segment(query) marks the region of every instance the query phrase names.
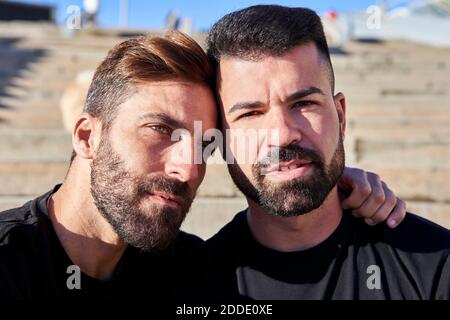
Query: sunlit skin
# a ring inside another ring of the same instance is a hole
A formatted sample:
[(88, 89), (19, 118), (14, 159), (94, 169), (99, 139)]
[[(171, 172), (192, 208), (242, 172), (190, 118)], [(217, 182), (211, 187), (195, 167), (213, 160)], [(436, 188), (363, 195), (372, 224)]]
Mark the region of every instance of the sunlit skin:
[[(319, 153), (328, 166), (336, 149), (340, 129), (344, 139), (345, 131), (345, 97), (340, 93), (333, 96), (325, 61), (312, 43), (296, 47), (280, 57), (264, 57), (256, 61), (252, 61), (229, 57), (223, 58), (220, 63), (219, 89), (223, 123), (224, 127), (232, 129), (245, 128), (279, 129), (279, 147), (295, 144), (314, 150)], [(328, 237), (336, 228), (340, 220), (342, 213), (336, 186), (321, 206), (309, 214), (288, 218), (280, 217), (269, 214), (256, 203), (249, 200), (249, 224), (256, 239), (267, 246), (282, 251), (288, 251), (302, 249), (316, 245)], [(266, 178), (275, 183), (279, 180), (291, 179), (296, 176), (311, 174), (307, 167), (287, 172), (269, 174)], [(252, 181), (251, 164), (242, 163), (240, 167), (244, 174)], [(269, 142), (269, 146), (275, 146)]]
[(199, 144), (193, 139), (182, 139), (176, 142), (171, 140), (172, 132), (177, 129), (184, 129), (189, 131), (190, 136), (194, 138), (194, 121), (201, 121), (203, 133), (207, 130), (216, 126), (216, 109), (209, 89), (199, 85), (175, 82), (164, 82), (140, 87), (139, 92), (125, 102), (119, 110), (118, 117), (119, 121), (115, 121), (115, 126), (111, 133), (110, 139), (114, 150), (123, 156), (127, 163), (128, 167), (133, 173), (142, 175), (160, 172), (188, 183), (191, 190), (196, 191), (205, 176), (206, 163), (195, 165), (194, 160), (183, 163), (176, 157), (186, 149), (191, 149), (194, 156), (194, 147)]
[[(171, 134), (174, 129), (184, 128), (193, 133), (194, 120), (202, 121), (204, 131), (216, 126), (216, 109), (211, 91), (205, 86), (177, 81), (141, 83), (135, 92), (120, 106), (107, 136), (115, 153), (119, 155), (131, 173), (144, 177), (158, 172), (187, 183), (193, 193), (197, 190), (205, 174), (205, 164), (183, 163), (172, 161), (181, 148), (194, 148), (194, 141), (183, 140), (171, 142)], [(95, 206), (90, 191), (90, 166), (100, 142), (102, 131), (101, 122), (87, 113), (78, 118), (73, 135), (73, 146), (77, 154), (63, 186), (54, 194), (49, 202), (49, 214), (59, 239), (71, 260), (85, 273), (93, 277), (105, 280), (110, 278), (127, 245), (115, 232)], [(163, 195), (149, 195), (148, 202), (156, 201), (167, 206), (177, 206), (176, 202), (169, 200)]]

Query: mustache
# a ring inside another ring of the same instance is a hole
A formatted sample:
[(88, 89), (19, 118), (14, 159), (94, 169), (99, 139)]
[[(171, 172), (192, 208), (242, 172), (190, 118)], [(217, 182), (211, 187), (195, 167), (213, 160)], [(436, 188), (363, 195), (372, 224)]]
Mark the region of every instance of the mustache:
[(322, 158), (319, 153), (314, 150), (302, 147), (298, 145), (288, 145), (290, 146), (282, 147), (272, 148), (265, 157), (258, 161), (255, 167), (260, 170), (266, 169), (270, 166), (282, 162), (287, 162), (293, 160), (305, 160), (309, 161), (314, 164), (322, 166), (323, 162)]
[(171, 178), (161, 174), (160, 174), (141, 180), (138, 185), (138, 192), (140, 195), (144, 195), (148, 193), (156, 192), (160, 192), (170, 194), (176, 196), (182, 197), (184, 199), (189, 199), (193, 198), (194, 194), (191, 190), (189, 186), (186, 182), (182, 182), (174, 178)]

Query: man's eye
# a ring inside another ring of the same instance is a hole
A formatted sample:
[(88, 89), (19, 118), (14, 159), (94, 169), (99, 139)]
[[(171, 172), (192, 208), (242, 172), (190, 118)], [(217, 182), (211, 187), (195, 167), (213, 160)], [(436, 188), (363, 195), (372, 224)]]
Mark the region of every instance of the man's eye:
[(238, 117), (238, 119), (245, 118), (247, 118), (259, 115), (262, 113), (258, 111), (251, 111), (253, 112), (249, 112), (242, 115)]
[(293, 108), (302, 108), (314, 105), (316, 103), (312, 101), (300, 101), (295, 103), (294, 103), (292, 107)]
[(170, 135), (171, 133), (171, 129), (165, 126), (159, 125), (149, 125), (148, 127), (153, 130), (159, 133), (164, 134)]

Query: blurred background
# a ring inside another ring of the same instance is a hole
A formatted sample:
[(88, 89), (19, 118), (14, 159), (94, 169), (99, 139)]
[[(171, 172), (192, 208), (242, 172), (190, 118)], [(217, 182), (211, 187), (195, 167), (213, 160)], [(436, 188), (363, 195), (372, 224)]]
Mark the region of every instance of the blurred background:
[[(320, 13), (331, 48), (337, 88), (346, 95), (348, 124), (346, 143), (347, 164), (378, 173), (399, 196), (406, 200), (410, 210), (450, 229), (450, 0), (386, 1), (274, 1), (202, 0), (182, 1), (98, 0), (0, 1), (0, 210), (21, 205), (28, 200), (47, 191), (64, 178), (72, 149), (70, 133), (73, 119), (80, 113), (93, 72), (110, 47), (124, 39), (146, 33), (158, 35), (174, 28), (188, 33), (204, 46), (205, 35), (212, 24), (226, 13), (255, 4), (275, 4), (310, 7)], [(205, 179), (183, 228), (206, 238), (212, 235), (247, 204), (234, 186), (224, 165), (209, 165)]]

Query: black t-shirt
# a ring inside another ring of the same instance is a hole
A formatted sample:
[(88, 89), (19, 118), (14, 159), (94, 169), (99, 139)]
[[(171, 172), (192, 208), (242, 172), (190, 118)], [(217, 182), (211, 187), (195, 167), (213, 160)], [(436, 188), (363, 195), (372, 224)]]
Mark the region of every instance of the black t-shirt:
[(48, 216), (47, 203), (48, 197), (60, 187), (56, 185), (55, 189), (25, 204), (21, 207), (5, 211), (0, 213), (0, 298), (19, 300), (60, 299), (60, 300), (93, 298), (100, 299), (112, 299), (121, 297), (158, 300), (169, 299), (173, 296), (173, 275), (178, 259), (188, 260), (193, 250), (201, 244), (203, 240), (180, 231), (174, 244), (164, 251), (157, 253), (146, 253), (128, 245), (110, 281), (102, 281), (91, 277), (74, 268), (74, 264), (66, 254), (55, 232)]
[(405, 219), (397, 228), (393, 229), (380, 225), (373, 227), (367, 225), (360, 219), (355, 218), (349, 213), (345, 211), (338, 227), (326, 240), (314, 247), (303, 251), (283, 253), (263, 246), (255, 240), (247, 224), (246, 211), (237, 214), (234, 219), (212, 238), (205, 243), (206, 261), (203, 265), (201, 287), (197, 292), (198, 298), (214, 300), (225, 299), (315, 299), (450, 299), (450, 231), (420, 217), (408, 213)]

